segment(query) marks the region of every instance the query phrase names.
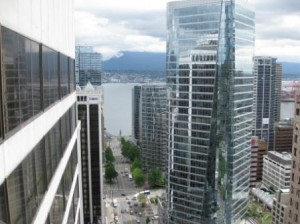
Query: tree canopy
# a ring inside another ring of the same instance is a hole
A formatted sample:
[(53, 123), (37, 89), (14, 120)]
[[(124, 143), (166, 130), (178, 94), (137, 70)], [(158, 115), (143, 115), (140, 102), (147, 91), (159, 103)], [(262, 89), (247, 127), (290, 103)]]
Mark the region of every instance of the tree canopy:
[(131, 172), (133, 172), (134, 169), (139, 168), (141, 169), (142, 167), (142, 163), (140, 159), (139, 158), (135, 158), (132, 164), (130, 170), (131, 168)]
[(121, 145), (122, 145), (121, 149), (122, 155), (131, 161), (134, 161), (135, 159), (140, 157), (140, 148), (136, 145), (135, 145), (132, 143), (128, 141), (124, 140), (122, 144), (122, 138), (121, 140)]
[(148, 175), (148, 182), (151, 187), (160, 187), (164, 185), (164, 176), (162, 172), (159, 168), (156, 167), (151, 169)]
[(107, 147), (105, 151), (105, 156), (106, 162), (114, 162), (115, 161), (115, 157), (114, 156), (111, 148), (109, 147)]
[(118, 175), (117, 171), (116, 171), (114, 166), (112, 162), (109, 162), (105, 167), (105, 179), (111, 183), (112, 183), (112, 180), (118, 176)]
[(134, 181), (137, 186), (141, 186), (143, 185), (145, 181), (145, 177), (143, 171), (139, 168), (135, 168), (132, 173), (132, 175), (134, 179)]

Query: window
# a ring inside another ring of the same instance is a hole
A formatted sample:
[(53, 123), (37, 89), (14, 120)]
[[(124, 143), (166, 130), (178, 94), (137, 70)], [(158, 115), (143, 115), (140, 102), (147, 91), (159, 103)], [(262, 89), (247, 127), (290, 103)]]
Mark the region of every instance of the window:
[(6, 28), (2, 27), (2, 69), (1, 74), (3, 83), (1, 85), (5, 94), (2, 99), (6, 99), (0, 107), (4, 109), (3, 116), (6, 120), (2, 122), (5, 124), (4, 133), (6, 133), (14, 129), (24, 122), (26, 121), (36, 114), (41, 111), (41, 96), (40, 91), (41, 87), (40, 82), (41, 79), (40, 74), (40, 51), (39, 44), (24, 37), (17, 33)]
[(296, 115), (299, 116), (300, 112), (299, 114), (300, 111), (298, 107), (296, 110)]
[(5, 198), (6, 193), (5, 188), (6, 190), (6, 184), (4, 183), (3, 182), (1, 186), (0, 184), (0, 222), (3, 221), (1, 222), (7, 223), (8, 221), (7, 207), (6, 200), (6, 196)]
[(294, 138), (294, 143), (297, 143), (298, 141), (298, 135), (295, 135)]
[(60, 54), (60, 89), (61, 97), (63, 97), (67, 95), (70, 91), (69, 90), (69, 77), (68, 72), (69, 74), (68, 61), (68, 57), (62, 54)]
[(45, 46), (42, 46), (42, 64), (43, 72), (42, 70), (43, 78), (43, 100), (44, 108), (46, 108), (59, 99), (59, 90), (58, 86), (59, 82), (58, 77), (58, 53), (49, 48)]

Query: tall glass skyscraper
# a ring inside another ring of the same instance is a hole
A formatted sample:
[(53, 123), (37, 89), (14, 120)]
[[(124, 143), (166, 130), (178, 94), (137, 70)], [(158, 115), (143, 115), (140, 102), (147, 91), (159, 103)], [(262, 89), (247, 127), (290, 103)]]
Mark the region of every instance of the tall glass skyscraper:
[(166, 108), (167, 102), (166, 85), (151, 84), (153, 85), (145, 85), (141, 86), (140, 99), (139, 121), (140, 129), (140, 138), (141, 154), (143, 166), (145, 170), (150, 171), (151, 169), (156, 167), (160, 169), (165, 172), (166, 168), (167, 143), (166, 130), (167, 123), (166, 122)]
[(167, 74), (169, 122), (168, 133), (168, 146), (169, 154), (168, 199), (169, 223), (175, 224), (186, 223), (184, 224), (239, 223), (247, 210), (249, 183), (250, 151), (250, 142), (252, 126), (253, 82), (253, 57), (255, 14), (246, 1), (242, 0), (189, 0), (168, 3), (167, 24), (168, 28), (167, 49)]
[(91, 46), (76, 46), (75, 53), (75, 65), (76, 83), (80, 85), (78, 86), (84, 87), (86, 86), (89, 81), (92, 85), (98, 86), (101, 85), (101, 81), (102, 61), (102, 54), (95, 52)]
[(281, 85), (282, 69), (279, 69), (281, 65), (276, 63), (277, 59), (269, 56), (255, 56), (254, 59), (254, 103), (253, 112), (254, 116), (253, 135), (257, 136), (261, 139), (265, 140), (268, 144), (268, 150), (274, 150), (275, 121), (277, 123), (280, 119), (280, 107), (281, 89)]

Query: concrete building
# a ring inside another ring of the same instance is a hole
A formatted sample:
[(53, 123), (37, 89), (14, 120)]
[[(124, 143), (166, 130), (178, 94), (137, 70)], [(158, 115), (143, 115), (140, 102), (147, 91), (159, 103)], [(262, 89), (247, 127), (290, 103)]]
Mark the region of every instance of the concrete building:
[(254, 13), (246, 0), (231, 1), (211, 0), (188, 0), (168, 3), (167, 10), (167, 59), (166, 63), (167, 71), (168, 103), (168, 180), (167, 195), (169, 219), (170, 224), (205, 224), (222, 223), (231, 224), (240, 223), (247, 210), (248, 201), (251, 149), (250, 141), (252, 135), (253, 77)]
[(300, 206), (299, 208), (300, 202), (300, 138), (299, 140), (300, 132), (299, 126), (300, 124), (300, 92), (298, 91), (296, 95), (295, 104), (294, 130), (293, 142), (292, 159), (291, 179), (290, 180), (290, 194), (289, 201), (288, 205), (289, 205), (286, 217), (286, 224), (299, 224), (300, 222)]
[(167, 167), (167, 122), (166, 118), (167, 106), (167, 94), (165, 85), (141, 85), (140, 100), (140, 129), (140, 135), (141, 155), (143, 167), (148, 171), (152, 168), (156, 167), (161, 169), (162, 171), (166, 171)]
[(101, 122), (102, 108), (102, 92), (101, 87), (97, 86), (93, 87), (89, 82), (82, 90), (77, 86), (77, 98), (78, 118), (81, 122), (81, 131), (80, 135), (81, 151), (82, 178), (83, 192), (83, 201), (84, 219), (85, 223), (96, 224), (100, 221), (104, 224), (103, 207), (103, 201), (102, 156), (102, 126)]
[(267, 141), (269, 150), (274, 150), (274, 130), (275, 122), (279, 121), (280, 117), (281, 81), (281, 74), (280, 65), (277, 66), (276, 62), (277, 58), (257, 56), (254, 59), (254, 87), (253, 112), (254, 116), (253, 135), (257, 136), (261, 139)]
[(76, 102), (74, 65), (75, 51), (73, 21), (73, 15), (74, 9), (72, 0), (35, 1), (31, 0), (12, 0), (8, 1), (0, 0), (0, 90), (0, 223), (37, 223), (83, 223), (81, 194), (81, 171), (78, 158), (80, 147), (78, 138), (80, 131), (80, 123), (76, 123)]
[(283, 120), (275, 124), (275, 151), (280, 152), (287, 152), (291, 153), (292, 152), (293, 138), (293, 119), (286, 119), (288, 120)]
[(280, 190), (278, 191), (273, 199), (272, 216), (272, 224), (284, 224), (284, 222), (288, 206), (289, 195), (289, 191), (288, 189), (286, 190)]
[(140, 121), (140, 100), (141, 90), (141, 86), (134, 86), (132, 90), (132, 135), (135, 139), (136, 141), (140, 141)]
[(268, 151), (267, 145), (266, 141), (262, 140), (259, 140), (257, 136), (252, 136), (251, 143), (251, 157), (250, 176), (250, 187), (256, 187), (262, 181), (263, 167), (263, 161), (264, 155), (266, 155)]
[(76, 83), (81, 87), (82, 87), (86, 86), (89, 81), (92, 85), (97, 86), (101, 85), (102, 60), (102, 55), (99, 53), (94, 51), (92, 46), (76, 46), (76, 56), (75, 65), (76, 79)]
[(276, 191), (289, 188), (289, 183), (291, 172), (291, 154), (286, 152), (281, 153), (274, 151), (269, 151), (267, 155), (264, 156), (263, 167), (263, 172), (262, 183), (271, 190)]

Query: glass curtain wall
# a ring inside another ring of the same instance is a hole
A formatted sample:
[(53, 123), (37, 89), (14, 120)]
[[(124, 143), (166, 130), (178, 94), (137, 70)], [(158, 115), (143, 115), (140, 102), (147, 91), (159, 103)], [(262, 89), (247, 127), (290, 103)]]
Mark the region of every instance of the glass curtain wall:
[(203, 1), (189, 0), (169, 3), (167, 18), (168, 29), (167, 52), (167, 74), (169, 118), (168, 137), (169, 158), (168, 197), (169, 223), (191, 223), (195, 224), (224, 223), (228, 224), (239, 222), (245, 213), (247, 208), (248, 198), (251, 124), (252, 118), (252, 87), (253, 83), (252, 64), (254, 37), (254, 14), (244, 1), (227, 1), (215, 0)]

